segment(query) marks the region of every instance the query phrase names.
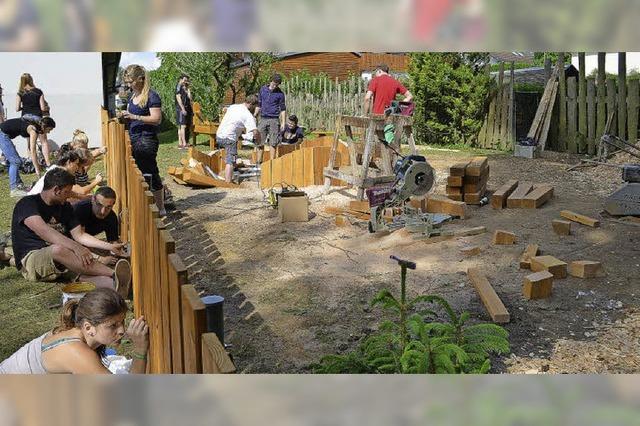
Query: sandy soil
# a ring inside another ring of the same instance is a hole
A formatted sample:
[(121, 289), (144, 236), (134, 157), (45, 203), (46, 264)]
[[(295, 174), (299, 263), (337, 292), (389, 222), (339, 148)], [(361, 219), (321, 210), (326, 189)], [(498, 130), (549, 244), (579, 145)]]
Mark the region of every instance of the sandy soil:
[[(312, 219), (307, 223), (279, 223), (276, 211), (268, 206), (255, 182), (245, 182), (239, 190), (193, 189), (170, 183), (179, 208), (168, 217), (169, 228), (177, 241), (177, 250), (189, 268), (189, 279), (202, 294), (218, 294), (225, 297), (225, 336), (239, 371), (251, 373), (292, 373), (309, 371), (309, 364), (318, 361), (322, 355), (347, 351), (375, 327), (381, 316), (380, 308), (369, 308), (369, 301), (381, 288), (399, 289), (399, 268), (388, 256), (392, 254), (417, 262), (417, 270), (408, 272), (408, 287), (411, 294), (437, 294), (445, 297), (457, 311), (469, 311), (476, 322), (490, 319), (465, 273), (469, 266), (481, 266), (512, 316), (506, 327), (510, 334), (512, 355), (494, 360), (493, 372), (592, 371), (585, 367), (548, 367), (560, 344), (576, 347), (593, 342), (584, 365), (604, 362), (593, 351), (614, 354), (605, 348), (620, 340), (606, 337), (629, 322), (627, 338), (638, 340), (636, 321), (623, 322), (638, 306), (635, 295), (640, 292), (639, 226), (601, 216), (602, 202), (621, 182), (591, 170), (564, 171), (578, 160), (570, 156), (546, 153), (544, 158), (534, 161), (501, 155), (490, 157), (489, 189), (495, 189), (510, 178), (555, 185), (555, 198), (538, 210), (494, 210), (489, 207), (469, 206), (470, 217), (447, 225), (455, 229), (481, 225), (487, 227), (488, 233), (435, 243), (420, 241), (407, 243), (406, 238), (373, 237), (366, 231), (366, 222), (356, 222), (350, 227), (336, 227), (333, 216), (323, 212), (324, 205), (342, 205), (355, 198), (353, 191), (335, 190), (324, 196), (320, 187), (305, 188), (311, 198)], [(597, 260), (603, 263), (607, 276), (585, 280), (571, 277), (555, 281), (552, 298), (538, 301), (525, 301), (520, 288), (527, 271), (519, 269), (518, 259), (528, 243), (538, 243), (543, 252), (565, 260)], [(571, 236), (561, 237), (552, 232), (551, 222), (564, 208), (602, 220), (600, 229), (573, 224)], [(448, 167), (462, 158), (465, 154), (443, 153), (428, 158), (438, 175), (435, 192), (443, 193)], [(513, 246), (491, 246), (491, 233), (498, 228), (516, 233), (519, 241)], [(611, 363), (597, 371), (637, 371), (638, 359), (622, 363)], [(473, 257), (463, 257), (459, 250), (466, 245), (480, 245), (482, 253)], [(583, 349), (573, 351), (578, 358), (587, 356)], [(626, 350), (624, 355), (638, 357), (638, 351)]]

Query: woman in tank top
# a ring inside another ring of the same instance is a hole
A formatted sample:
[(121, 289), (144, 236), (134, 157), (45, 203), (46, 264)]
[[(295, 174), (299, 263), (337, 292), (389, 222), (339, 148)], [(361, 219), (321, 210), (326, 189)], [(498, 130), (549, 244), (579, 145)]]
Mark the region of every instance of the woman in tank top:
[[(16, 97), (16, 112), (21, 112), (22, 119), (32, 122), (36, 122), (44, 117), (49, 115), (49, 107), (40, 88), (35, 87), (32, 76), (28, 73), (23, 73), (21, 76), (18, 91)], [(40, 134), (40, 142), (42, 147), (42, 151), (47, 168), (51, 165), (50, 158), (50, 151), (48, 141), (46, 135)], [(35, 150), (35, 144), (32, 148), (30, 145), (30, 150)]]
[[(124, 322), (128, 307), (125, 301), (116, 291), (109, 288), (99, 288), (88, 293), (80, 300), (72, 299), (64, 305), (59, 326), (28, 343), (0, 364), (0, 374), (48, 374), (64, 373), (79, 374), (110, 374), (104, 363), (106, 346), (118, 345), (125, 334)], [(148, 346), (148, 327), (143, 317), (132, 320), (126, 330), (126, 334), (133, 344), (133, 360), (130, 373), (144, 374), (146, 369), (146, 361)]]

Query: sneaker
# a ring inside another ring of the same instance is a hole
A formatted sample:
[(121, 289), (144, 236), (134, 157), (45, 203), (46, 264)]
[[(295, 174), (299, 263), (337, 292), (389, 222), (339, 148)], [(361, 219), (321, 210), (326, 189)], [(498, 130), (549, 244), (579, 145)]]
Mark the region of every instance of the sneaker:
[(119, 259), (114, 268), (114, 279), (116, 288), (115, 289), (124, 299), (128, 298), (131, 280), (131, 267), (129, 262), (125, 259)]
[(15, 188), (10, 191), (10, 197), (15, 198), (20, 198), (25, 196), (29, 194), (24, 190), (19, 188)]

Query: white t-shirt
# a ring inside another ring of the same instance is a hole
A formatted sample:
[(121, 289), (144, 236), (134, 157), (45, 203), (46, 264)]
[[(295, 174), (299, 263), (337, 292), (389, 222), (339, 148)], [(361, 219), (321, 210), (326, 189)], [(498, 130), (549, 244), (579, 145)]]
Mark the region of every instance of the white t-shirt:
[(218, 138), (225, 139), (237, 140), (238, 136), (244, 132), (249, 133), (257, 128), (255, 118), (248, 109), (244, 103), (229, 106), (218, 128), (216, 135)]
[(30, 191), (29, 190), (28, 195), (32, 195), (39, 194), (42, 192), (44, 184), (44, 180), (47, 173), (52, 169), (60, 167), (61, 166), (55, 165), (51, 165), (46, 171), (32, 187)]

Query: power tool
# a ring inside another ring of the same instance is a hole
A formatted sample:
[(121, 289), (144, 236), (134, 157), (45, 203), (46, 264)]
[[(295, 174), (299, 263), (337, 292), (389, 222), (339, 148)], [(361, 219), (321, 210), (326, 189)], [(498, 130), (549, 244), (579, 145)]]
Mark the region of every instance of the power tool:
[(619, 167), (622, 169), (622, 179), (625, 183), (623, 186), (607, 198), (604, 205), (605, 211), (611, 215), (618, 216), (633, 216), (640, 215), (640, 164), (626, 164)]

